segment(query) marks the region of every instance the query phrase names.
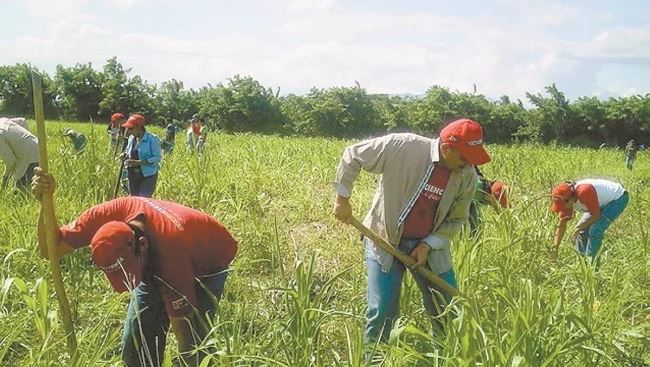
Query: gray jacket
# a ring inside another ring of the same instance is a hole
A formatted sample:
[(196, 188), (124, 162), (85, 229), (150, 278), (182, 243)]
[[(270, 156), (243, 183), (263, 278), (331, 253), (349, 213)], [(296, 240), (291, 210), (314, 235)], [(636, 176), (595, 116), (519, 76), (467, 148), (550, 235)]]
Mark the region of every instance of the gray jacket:
[(38, 142), (36, 137), (30, 132), (17, 124), (10, 121), (0, 121), (0, 156), (6, 167), (4, 177), (14, 176), (11, 178), (16, 182), (24, 176), (29, 165), (38, 162)]
[[(400, 241), (405, 220), (423, 188), (426, 184), (436, 163), (440, 161), (439, 150), (439, 139), (431, 139), (414, 134), (404, 133), (388, 135), (360, 142), (346, 148), (339, 164), (334, 186), (338, 194), (344, 197), (351, 197), (353, 184), (362, 169), (372, 173), (381, 174), (381, 178), (373, 199), (372, 205), (364, 220), (364, 224), (396, 246)], [(477, 177), (473, 166), (468, 166), (459, 172), (452, 170), (448, 183), (438, 207), (433, 231), (423, 239), (431, 248), (428, 260), (432, 270), (437, 273), (442, 273), (452, 269), (450, 242), (468, 219), (470, 204), (476, 187)], [(371, 251), (382, 266), (383, 271), (388, 271), (392, 265), (393, 257), (373, 244)]]

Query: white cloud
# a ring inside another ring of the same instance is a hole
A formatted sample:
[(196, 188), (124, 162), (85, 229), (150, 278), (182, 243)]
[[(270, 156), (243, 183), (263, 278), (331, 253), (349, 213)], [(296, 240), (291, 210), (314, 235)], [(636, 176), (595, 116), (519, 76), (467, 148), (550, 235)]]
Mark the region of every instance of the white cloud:
[(633, 60), (650, 62), (650, 27), (646, 26), (637, 28), (622, 27), (605, 30), (599, 33), (589, 42), (582, 44), (572, 45), (568, 51), (572, 56), (587, 59), (608, 59), (624, 61), (626, 60), (635, 61)]

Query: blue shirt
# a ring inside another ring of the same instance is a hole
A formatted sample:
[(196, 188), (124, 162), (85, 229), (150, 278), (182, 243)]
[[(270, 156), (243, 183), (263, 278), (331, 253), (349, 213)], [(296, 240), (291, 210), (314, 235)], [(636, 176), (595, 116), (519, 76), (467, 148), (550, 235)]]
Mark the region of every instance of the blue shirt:
[[(146, 162), (140, 166), (143, 176), (146, 177), (152, 176), (158, 172), (160, 168), (161, 154), (161, 142), (157, 136), (146, 131), (145, 132), (137, 148), (137, 151), (139, 159)], [(135, 136), (129, 136), (127, 146), (125, 150), (126, 157), (131, 157), (131, 151), (135, 144)]]

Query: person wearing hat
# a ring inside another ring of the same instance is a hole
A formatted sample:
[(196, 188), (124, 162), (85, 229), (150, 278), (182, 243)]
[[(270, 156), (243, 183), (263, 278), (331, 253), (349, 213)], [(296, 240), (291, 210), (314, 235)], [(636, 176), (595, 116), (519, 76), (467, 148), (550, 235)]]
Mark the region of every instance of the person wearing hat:
[(123, 135), (123, 130), (122, 126), (126, 120), (126, 118), (123, 114), (118, 112), (111, 115), (111, 117), (107, 129), (107, 131), (111, 138), (111, 146), (115, 146), (115, 144), (119, 144)]
[(190, 120), (188, 128), (186, 132), (186, 145), (189, 152), (193, 151), (196, 145), (198, 153), (203, 153), (204, 149), (205, 141), (205, 137), (203, 131), (203, 119), (198, 116), (198, 114), (194, 114)]
[(1, 188), (6, 188), (13, 179), (17, 188), (27, 188), (33, 174), (33, 170), (38, 164), (38, 140), (30, 131), (16, 123), (10, 119), (0, 120), (0, 157), (6, 167), (2, 179)]
[[(468, 219), (469, 207), (476, 187), (477, 177), (473, 166), (487, 163), (491, 160), (483, 145), (483, 130), (479, 124), (469, 119), (460, 119), (449, 124), (442, 129), (438, 138), (433, 139), (409, 133), (392, 134), (363, 141), (347, 147), (344, 151), (337, 170), (334, 187), (336, 191), (333, 214), (339, 220), (347, 224), (353, 215), (350, 200), (354, 182), (362, 170), (382, 175), (371, 206), (364, 220), (365, 225), (386, 239), (404, 253), (414, 258), (417, 266), (426, 266), (453, 287), (457, 287), (449, 243)], [(378, 339), (386, 341), (399, 312), (400, 292), (405, 266), (373, 243), (370, 239), (364, 238), (368, 277), (367, 293), (368, 297), (365, 338), (366, 342), (371, 343)], [(416, 282), (422, 294), (424, 305), (432, 319), (440, 314), (442, 300), (436, 295), (439, 291), (448, 303), (451, 296), (431, 286), (423, 277), (413, 273)]]
[[(122, 197), (91, 207), (70, 224), (56, 231), (57, 243), (55, 256), (59, 258), (76, 249), (90, 245), (90, 252), (93, 263), (104, 272), (112, 288), (117, 292), (132, 292), (124, 325), (122, 359), (127, 366), (159, 366), (164, 358), (167, 332), (170, 326), (177, 339), (179, 350), (186, 363), (196, 365), (201, 356), (192, 356), (193, 351), (207, 336), (227, 279), (230, 265), (237, 251), (237, 242), (223, 225), (214, 218), (200, 211), (172, 202), (140, 197)], [(31, 190), (39, 200), (44, 193), (54, 192), (56, 183), (52, 175), (37, 168)], [(42, 212), (39, 221), (39, 242), (45, 239)]]
[(637, 152), (637, 148), (634, 140), (632, 138), (627, 144), (625, 148), (625, 161), (627, 169), (631, 171), (633, 168), (634, 163), (636, 159)]
[(479, 229), (481, 226), (481, 219), (480, 206), (489, 205), (497, 211), (497, 212), (508, 207), (508, 202), (507, 187), (502, 181), (496, 180), (487, 180), (477, 166), (475, 168), (478, 178), (476, 189), (469, 211), (469, 217), (470, 231), (472, 238), (477, 239), (479, 234)]
[(73, 145), (75, 152), (78, 153), (82, 152), (86, 145), (87, 141), (85, 135), (70, 128), (68, 128), (64, 131), (63, 136), (69, 137)]
[(559, 215), (560, 222), (555, 234), (552, 251), (552, 257), (557, 258), (558, 249), (566, 231), (568, 221), (573, 217), (574, 210), (584, 213), (572, 231), (571, 240), (575, 242), (576, 248), (581, 255), (597, 259), (605, 232), (608, 228), (621, 214), (629, 203), (629, 195), (623, 186), (619, 183), (603, 179), (585, 179), (575, 182), (570, 181), (559, 184), (553, 188), (551, 211)]
[(141, 115), (133, 113), (123, 125), (129, 135), (128, 141), (124, 153), (125, 159), (123, 163), (127, 169), (127, 174), (129, 193), (132, 196), (152, 197), (156, 187), (161, 158), (161, 142), (157, 136), (146, 131), (145, 126), (145, 118)]

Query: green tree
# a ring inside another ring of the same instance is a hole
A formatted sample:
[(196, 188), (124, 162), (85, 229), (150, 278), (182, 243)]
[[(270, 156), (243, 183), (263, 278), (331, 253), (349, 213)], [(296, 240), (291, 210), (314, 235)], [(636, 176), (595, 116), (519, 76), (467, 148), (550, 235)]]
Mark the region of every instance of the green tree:
[(93, 69), (91, 63), (86, 64), (77, 64), (73, 67), (66, 68), (61, 65), (57, 66), (54, 83), (57, 93), (57, 106), (59, 110), (59, 115), (64, 118), (79, 120), (87, 120), (89, 116), (96, 117), (99, 111), (99, 103), (103, 99), (102, 90), (102, 78), (100, 74)]
[[(0, 66), (0, 113), (11, 116), (20, 116), (33, 117), (34, 113), (33, 108), (33, 97), (31, 73), (32, 68), (27, 64), (17, 64), (13, 66)], [(55, 94), (52, 81), (48, 74), (33, 67), (41, 76), (43, 87), (43, 95), (44, 111), (45, 117), (50, 119), (58, 117), (55, 105)]]

